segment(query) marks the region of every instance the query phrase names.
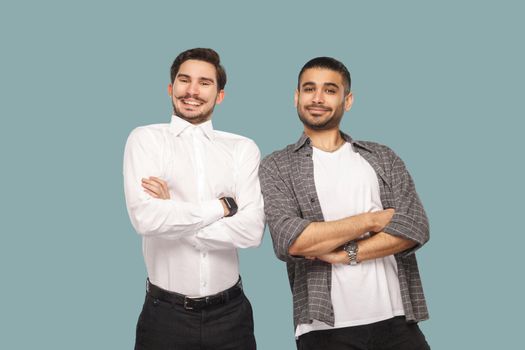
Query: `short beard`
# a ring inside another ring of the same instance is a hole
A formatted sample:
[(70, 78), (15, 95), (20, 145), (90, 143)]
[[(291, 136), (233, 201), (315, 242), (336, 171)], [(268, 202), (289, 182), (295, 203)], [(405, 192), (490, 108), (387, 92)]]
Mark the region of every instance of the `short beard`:
[(341, 109), (341, 111), (336, 111), (334, 115), (323, 123), (321, 124), (314, 124), (310, 123), (308, 119), (303, 115), (301, 113), (298, 107), (297, 109), (297, 113), (302, 123), (307, 127), (313, 130), (327, 130), (335, 128), (338, 128), (341, 120), (344, 113)]
[(195, 125), (200, 124), (209, 120), (210, 120), (215, 106), (215, 103), (210, 110), (195, 116), (189, 117), (185, 116), (182, 112), (177, 110), (175, 103), (172, 100), (173, 111), (176, 116), (190, 123)]

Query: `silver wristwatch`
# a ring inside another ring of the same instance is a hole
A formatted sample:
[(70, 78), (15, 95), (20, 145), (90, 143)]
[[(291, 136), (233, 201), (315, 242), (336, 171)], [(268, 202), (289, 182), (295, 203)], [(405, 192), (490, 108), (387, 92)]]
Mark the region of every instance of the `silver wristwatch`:
[(350, 241), (344, 245), (343, 250), (348, 254), (349, 260), (348, 264), (351, 265), (355, 265), (359, 262), (357, 260), (358, 246), (356, 241)]

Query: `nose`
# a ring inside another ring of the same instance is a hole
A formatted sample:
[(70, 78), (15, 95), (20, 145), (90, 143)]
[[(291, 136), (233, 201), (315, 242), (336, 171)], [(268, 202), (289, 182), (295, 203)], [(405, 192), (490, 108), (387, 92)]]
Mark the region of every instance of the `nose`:
[(191, 82), (188, 86), (187, 93), (191, 95), (198, 95), (199, 93), (199, 85), (197, 81), (193, 81), (195, 82)]
[(317, 89), (319, 90), (316, 90), (313, 96), (312, 102), (318, 104), (323, 104), (324, 102), (324, 97), (323, 92), (321, 89)]

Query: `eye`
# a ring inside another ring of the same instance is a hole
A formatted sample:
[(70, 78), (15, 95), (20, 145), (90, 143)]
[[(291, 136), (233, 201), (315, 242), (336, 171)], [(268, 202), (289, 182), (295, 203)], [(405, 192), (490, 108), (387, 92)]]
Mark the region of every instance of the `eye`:
[(200, 85), (205, 86), (209, 86), (213, 84), (207, 81), (202, 81), (201, 80)]
[(336, 90), (332, 89), (327, 89), (324, 91), (328, 94), (335, 94), (336, 92)]
[(185, 78), (178, 78), (178, 81), (182, 83), (188, 83), (189, 81), (189, 79)]
[(304, 87), (303, 90), (305, 92), (313, 92), (314, 90), (314, 88), (312, 87)]

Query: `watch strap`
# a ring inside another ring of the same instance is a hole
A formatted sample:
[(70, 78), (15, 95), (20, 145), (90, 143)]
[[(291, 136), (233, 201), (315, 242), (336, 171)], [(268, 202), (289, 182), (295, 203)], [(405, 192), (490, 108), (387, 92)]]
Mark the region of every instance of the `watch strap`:
[(223, 197), (221, 198), (228, 208), (229, 212), (229, 214), (225, 217), (230, 217), (237, 213), (238, 208), (237, 204), (233, 198), (231, 197)]
[(351, 265), (355, 265), (358, 263), (357, 258), (357, 254), (359, 249), (358, 246), (357, 242), (354, 240), (349, 242), (344, 245), (343, 250), (347, 253), (349, 260), (348, 264)]

